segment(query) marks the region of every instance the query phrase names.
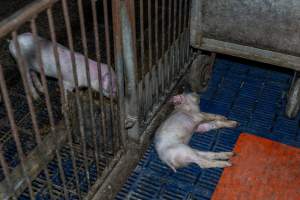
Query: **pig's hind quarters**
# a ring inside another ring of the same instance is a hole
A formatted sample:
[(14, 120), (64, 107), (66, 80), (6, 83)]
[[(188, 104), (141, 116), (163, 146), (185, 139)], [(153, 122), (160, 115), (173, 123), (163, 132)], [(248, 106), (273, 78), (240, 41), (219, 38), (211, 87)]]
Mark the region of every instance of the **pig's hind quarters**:
[(164, 152), (159, 153), (160, 158), (175, 172), (176, 172), (177, 167), (178, 168), (184, 167), (192, 163), (196, 163), (200, 168), (222, 168), (231, 166), (231, 164), (228, 160), (235, 154), (232, 152), (205, 152), (190, 148), (190, 147), (184, 144), (176, 144), (178, 145), (173, 145), (164, 150)]

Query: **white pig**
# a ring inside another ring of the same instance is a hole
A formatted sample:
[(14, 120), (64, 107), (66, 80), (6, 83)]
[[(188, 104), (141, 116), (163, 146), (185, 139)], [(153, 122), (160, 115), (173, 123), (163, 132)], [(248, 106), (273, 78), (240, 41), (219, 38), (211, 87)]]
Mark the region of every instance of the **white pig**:
[[(41, 84), (35, 73), (36, 72), (40, 72), (40, 67), (38, 64), (38, 59), (36, 53), (36, 47), (32, 33), (25, 33), (18, 35), (17, 39), (19, 43), (21, 53), (27, 63), (29, 68), (26, 72), (27, 78), (28, 76), (29, 86), (34, 99), (40, 98), (38, 94), (34, 87), (33, 82), (39, 91), (43, 93)], [(66, 91), (72, 91), (75, 87), (74, 77), (73, 74), (70, 50), (63, 46), (57, 43), (60, 64), (61, 66), (62, 76), (64, 87)], [(39, 37), (38, 38), (41, 49), (42, 62), (44, 67), (45, 75), (50, 77), (57, 78), (57, 68), (56, 66), (53, 48), (53, 43), (43, 38)], [(116, 94), (116, 76), (112, 69), (105, 64), (101, 63), (102, 91), (105, 97), (110, 97), (111, 79), (112, 81), (112, 96), (114, 97)], [(79, 87), (87, 87), (88, 85), (86, 73), (86, 67), (83, 55), (79, 53), (75, 53), (75, 59), (77, 72), (78, 82)], [(89, 66), (91, 82), (91, 86), (94, 91), (99, 91), (98, 70), (96, 61), (89, 59)], [(16, 53), (16, 49), (13, 41), (10, 41), (9, 45), (9, 49), (14, 58), (17, 59)]]
[(207, 131), (224, 127), (232, 128), (236, 127), (238, 123), (235, 121), (227, 120), (224, 116), (200, 112), (199, 105), (199, 98), (196, 93), (184, 93), (184, 94), (173, 96), (170, 101), (171, 103), (175, 104), (175, 109), (156, 131), (154, 144), (160, 159), (166, 164), (175, 172), (177, 168), (184, 167), (191, 163), (197, 163), (201, 168), (228, 167), (232, 165), (228, 160), (233, 154), (233, 152), (206, 152), (193, 149), (187, 145), (192, 137), (193, 132), (198, 132), (202, 133)]

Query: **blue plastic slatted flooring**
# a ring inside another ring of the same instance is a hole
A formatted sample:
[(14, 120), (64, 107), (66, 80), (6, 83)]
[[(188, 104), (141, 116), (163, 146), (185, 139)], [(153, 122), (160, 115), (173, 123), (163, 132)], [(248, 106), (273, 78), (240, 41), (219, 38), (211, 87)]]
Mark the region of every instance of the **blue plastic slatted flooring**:
[[(228, 151), (232, 150), (241, 132), (247, 132), (293, 146), (300, 147), (299, 121), (299, 116), (293, 120), (288, 119), (283, 115), (286, 101), (286, 92), (288, 91), (292, 73), (276, 71), (271, 68), (258, 67), (258, 64), (250, 64), (243, 61), (239, 61), (222, 58), (218, 58), (214, 66), (213, 75), (210, 81), (208, 90), (201, 97), (201, 101), (200, 106), (202, 111), (221, 114), (238, 121), (242, 124), (236, 129), (224, 129), (208, 132), (204, 134), (194, 134), (190, 143), (192, 147), (200, 150), (211, 151)], [(129, 199), (135, 200), (139, 199), (143, 200), (158, 199), (180, 200), (181, 199), (206, 200), (210, 199), (213, 193), (221, 175), (223, 169), (201, 169), (194, 164), (184, 168), (180, 169), (175, 173), (160, 161), (152, 145), (151, 145), (117, 196), (117, 200)]]

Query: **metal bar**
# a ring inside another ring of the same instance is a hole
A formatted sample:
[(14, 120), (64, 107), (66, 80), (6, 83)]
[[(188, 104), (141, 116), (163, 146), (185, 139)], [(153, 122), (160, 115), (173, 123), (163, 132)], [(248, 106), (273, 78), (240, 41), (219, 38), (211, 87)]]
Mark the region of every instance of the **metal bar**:
[(120, 1), (118, 0), (112, 0), (113, 25), (114, 39), (114, 49), (115, 63), (117, 76), (118, 84), (118, 101), (119, 119), (120, 123), (119, 123), (121, 135), (122, 143), (125, 147), (126, 145), (127, 137), (127, 133), (125, 130), (125, 110), (123, 102), (124, 102), (124, 78), (123, 73), (124, 69), (123, 68), (122, 47), (121, 23), (120, 14), (119, 16), (120, 10)]
[(185, 51), (185, 62), (190, 58), (188, 56), (189, 52), (189, 45), (190, 41), (189, 38), (190, 34), (189, 23), (191, 19), (189, 16), (189, 10), (191, 9), (190, 5), (191, 7), (191, 1), (189, 0), (185, 0), (186, 8), (184, 16), (185, 16), (184, 24), (185, 30), (185, 44), (186, 42)]
[(6, 185), (6, 186), (8, 189), (8, 193), (11, 194), (12, 194), (13, 199), (17, 199), (17, 197), (14, 191), (11, 179), (9, 175), (9, 170), (5, 159), (3, 155), (4, 154), (3, 149), (3, 144), (1, 144), (0, 151), (0, 159), (1, 167), (3, 171), (5, 179)]
[[(97, 173), (99, 173), (99, 162), (98, 151), (96, 141), (96, 129), (95, 124), (93, 100), (91, 86), (91, 81), (89, 65), (88, 51), (86, 35), (85, 21), (84, 17), (84, 13), (83, 9), (82, 0), (78, 0), (77, 2), (78, 6), (80, 23), (80, 29), (82, 42), (84, 54), (84, 59), (85, 63), (87, 80), (88, 84), (88, 85), (89, 107), (91, 119), (92, 131), (94, 143), (95, 153), (94, 153), (97, 169)], [(102, 82), (99, 82), (99, 88), (101, 83)], [(102, 91), (99, 92), (102, 93)], [(98, 79), (99, 81), (99, 76)]]
[[(103, 100), (102, 84), (101, 67), (101, 61), (100, 48), (99, 35), (98, 24), (97, 15), (96, 4), (96, 0), (93, 0), (91, 1), (92, 5), (93, 25), (95, 41), (95, 45), (96, 57), (98, 72), (99, 92), (99, 96), (101, 111), (101, 117), (100, 121), (101, 125), (101, 131), (102, 137), (100, 145), (101, 147), (101, 151), (104, 152), (106, 148), (106, 136), (105, 121), (106, 121), (105, 116)], [(99, 151), (98, 146), (96, 140), (96, 134), (95, 136), (95, 140), (94, 142), (95, 150), (98, 154)], [(101, 172), (100, 171), (98, 164), (97, 165), (97, 172)]]
[[(35, 179), (45, 167), (46, 163), (50, 162), (54, 157), (56, 149), (59, 149), (63, 145), (64, 145), (67, 138), (66, 132), (62, 125), (59, 125), (54, 134), (48, 134), (38, 146), (23, 160), (23, 165), (15, 167), (9, 175), (9, 179), (11, 180), (11, 184), (13, 187), (14, 191), (13, 195), (9, 193), (9, 189), (4, 182), (0, 182), (0, 195), (1, 199), (8, 199), (12, 195), (18, 196), (23, 192), (26, 187), (26, 183), (27, 175), (24, 175), (23, 170), (25, 170), (32, 179)], [(46, 160), (41, 157), (42, 154)]]
[[(34, 17), (31, 21), (31, 28), (36, 46), (36, 52), (38, 65), (40, 66), (40, 70), (43, 88), (44, 93), (45, 95), (47, 111), (49, 116), (49, 120), (51, 129), (51, 133), (54, 134), (56, 131), (54, 120), (51, 103), (50, 99), (49, 94), (46, 77), (45, 74), (44, 67), (42, 59), (40, 42), (39, 41), (37, 34), (37, 29), (35, 19)], [(60, 177), (62, 180), (65, 198), (68, 198), (68, 192), (67, 192), (65, 176), (63, 168), (61, 162), (61, 158), (58, 149), (56, 149), (56, 156), (58, 160), (58, 164), (60, 172)], [(50, 181), (49, 180), (49, 173), (46, 168), (47, 173), (46, 178), (47, 176), (47, 183), (49, 188), (49, 192), (52, 199), (53, 197), (52, 190)], [(38, 130), (37, 129), (37, 133), (39, 140), (38, 144), (42, 143), (41, 142), (40, 134)], [(37, 119), (34, 113), (33, 116), (33, 121)]]
[(171, 46), (172, 42), (171, 31), (171, 24), (172, 26), (171, 19), (171, 13), (172, 9), (171, 4), (173, 0), (169, 0), (168, 3), (169, 3), (168, 8), (168, 24), (167, 22), (168, 26), (168, 47), (167, 45), (168, 51), (168, 65), (167, 63), (168, 69), (168, 78), (167, 87), (169, 87), (171, 79), (171, 70), (170, 70), (172, 66), (171, 61)]
[(144, 80), (145, 74), (145, 49), (144, 32), (144, 0), (140, 0), (140, 32), (141, 36), (140, 40), (141, 46), (141, 76), (142, 86), (144, 89), (144, 90), (142, 90), (141, 98), (142, 96), (140, 103), (141, 101), (141, 112), (144, 117), (146, 111), (145, 106), (145, 102), (146, 92), (143, 91), (145, 91), (145, 78)]
[(153, 57), (152, 50), (152, 1), (150, 0), (148, 0), (147, 8), (148, 8), (148, 43), (148, 61), (149, 67), (148, 71), (150, 75), (149, 78), (150, 82), (149, 87), (151, 88), (148, 88), (149, 96), (147, 96), (148, 101), (147, 110), (148, 111), (151, 106), (153, 102), (153, 95), (152, 80), (152, 65), (153, 65), (152, 61)]
[(4, 37), (6, 35), (11, 32), (15, 30), (33, 17), (37, 14), (41, 12), (52, 5), (53, 4), (59, 0), (41, 0), (39, 1), (35, 1), (29, 4), (8, 17), (0, 22), (0, 38)]
[(140, 37), (141, 45), (141, 72), (142, 76), (142, 80), (145, 74), (145, 50), (144, 33), (144, 4), (144, 0), (140, 0), (140, 27), (141, 39)]
[(166, 36), (165, 31), (165, 24), (166, 26), (165, 19), (165, 2), (166, 4), (165, 0), (162, 0), (162, 24), (161, 29), (162, 39), (162, 43), (161, 48), (162, 46), (161, 52), (161, 56), (162, 60), (161, 65), (162, 63), (162, 78), (163, 76), (162, 83), (162, 91), (165, 91), (165, 87), (166, 81), (165, 81), (167, 77), (166, 76), (167, 72), (166, 74), (166, 68), (165, 51), (165, 34)]
[[(15, 122), (14, 115), (12, 110), (11, 103), (9, 97), (5, 80), (3, 73), (3, 68), (1, 64), (0, 65), (0, 80), (1, 92), (4, 102), (7, 113), (9, 120), (11, 126), (12, 132), (13, 137), (16, 144), (17, 151), (20, 158), (20, 163), (22, 174), (24, 175), (26, 184), (27, 184), (29, 192), (30, 198), (32, 200), (34, 199), (34, 194), (30, 178), (27, 173), (26, 170), (24, 163), (25, 161), (25, 156), (21, 146), (20, 138), (19, 137), (16, 124)], [(17, 49), (17, 53), (18, 57), (20, 56), (18, 48)]]
[[(109, 25), (108, 7), (107, 0), (103, 0), (104, 17), (105, 27), (105, 33), (106, 51), (106, 55), (108, 60), (108, 65), (110, 68), (110, 77), (112, 77), (112, 67), (111, 48), (109, 30)], [(112, 122), (113, 122), (112, 135), (116, 134), (117, 138), (117, 142), (121, 142), (118, 140), (123, 136), (120, 136), (120, 131), (119, 131), (116, 129), (120, 123), (116, 122), (118, 118), (118, 117), (115, 117), (114, 107), (113, 100), (114, 99), (110, 98), (110, 114)], [(113, 144), (113, 149), (114, 151), (117, 145), (114, 141), (114, 137), (112, 136)], [(111, 79), (110, 95), (112, 98), (112, 86), (113, 86), (112, 82), (113, 80)], [(118, 108), (117, 110), (117, 115), (119, 116), (120, 114), (120, 112)], [(122, 146), (124, 141), (124, 140), (122, 140), (121, 143)]]
[(175, 57), (177, 57), (176, 52), (177, 54), (177, 45), (176, 41), (177, 37), (176, 38), (177, 34), (177, 0), (172, 1), (174, 2), (173, 7), (173, 34), (172, 55), (173, 53), (172, 58), (173, 58), (172, 61), (172, 78), (174, 78), (175, 74), (178, 71), (176, 71), (178, 67), (177, 63), (176, 62), (177, 58)]
[(134, 32), (135, 32), (134, 26), (135, 22), (134, 17), (131, 17), (131, 15), (134, 15), (134, 6), (132, 6), (133, 1), (129, 0), (121, 1), (121, 21), (122, 39), (124, 62), (125, 70), (127, 78), (127, 86), (128, 92), (125, 98), (126, 108), (125, 106), (126, 112), (126, 128), (129, 128), (128, 134), (133, 140), (138, 140), (138, 107), (135, 105), (138, 105), (137, 92), (136, 69), (136, 61), (135, 40), (135, 36)]
[[(32, 96), (30, 95), (30, 91), (28, 82), (30, 77), (28, 65), (25, 58), (24, 59), (24, 55), (21, 55), (21, 49), (19, 49), (20, 57), (17, 58), (22, 65), (19, 65), (19, 70), (21, 74), (22, 81), (24, 86), (26, 97), (29, 108), (30, 114), (32, 120), (33, 128), (37, 142), (38, 145), (41, 144), (41, 137), (37, 122), (35, 110), (33, 105)], [(52, 186), (50, 179), (49, 173), (46, 165), (44, 169), (43, 168), (46, 178), (47, 185), (49, 192), (50, 198), (53, 199)], [(17, 36), (15, 31), (13, 34), (13, 39), (16, 43), (17, 41)], [(43, 154), (42, 157), (45, 161), (47, 159), (43, 157)], [(17, 49), (16, 45), (15, 46)]]
[(72, 63), (73, 75), (74, 80), (75, 84), (75, 94), (76, 104), (78, 112), (78, 117), (80, 129), (81, 139), (81, 144), (83, 152), (84, 158), (84, 165), (85, 171), (87, 178), (88, 187), (89, 189), (90, 183), (90, 176), (88, 168), (87, 156), (86, 143), (84, 128), (83, 123), (83, 117), (82, 108), (80, 104), (79, 94), (78, 81), (77, 66), (76, 66), (74, 50), (73, 41), (72, 31), (71, 27), (69, 14), (66, 0), (62, 0), (63, 12), (66, 25), (67, 34), (68, 38), (68, 42), (70, 50), (70, 54)]
[(231, 43), (203, 37), (202, 44), (200, 47), (200, 49), (226, 54), (239, 57), (257, 61), (261, 62), (278, 66), (282, 66), (288, 68), (298, 71), (300, 70), (300, 58), (298, 57), (288, 55), (261, 49)]
[(159, 18), (158, 11), (158, 0), (155, 0), (155, 61), (156, 65), (155, 76), (156, 81), (155, 82), (155, 104), (158, 100), (159, 92), (160, 81), (161, 77), (160, 79), (161, 74), (159, 72), (159, 65), (160, 65), (158, 61), (159, 61), (159, 54), (158, 37), (158, 16)]
[(63, 79), (61, 71), (61, 67), (59, 57), (56, 38), (55, 29), (53, 18), (52, 9), (50, 8), (48, 9), (47, 10), (47, 15), (51, 39), (53, 46), (53, 50), (54, 58), (57, 69), (57, 74), (60, 91), (61, 97), (62, 112), (64, 117), (64, 123), (66, 130), (68, 139), (68, 143), (70, 147), (71, 151), (71, 155), (72, 165), (74, 172), (75, 179), (76, 183), (76, 188), (79, 198), (80, 199), (81, 199), (79, 183), (79, 179), (76, 165), (74, 149), (73, 145), (71, 132), (70, 129), (69, 118), (66, 106), (66, 102), (67, 98), (65, 98), (67, 95), (65, 90), (64, 87), (62, 79)]
[(186, 5), (187, 7), (186, 2), (186, 0), (180, 0), (181, 2), (181, 6), (183, 3), (183, 7), (182, 12), (180, 17), (181, 25), (180, 33), (181, 35), (180, 54), (180, 64), (181, 66), (184, 65), (185, 59), (185, 45), (186, 47), (185, 41), (186, 43), (185, 38), (185, 19)]
[(182, 36), (182, 20), (181, 20), (183, 15), (182, 10), (182, 0), (177, 0), (179, 1), (178, 8), (179, 6), (178, 17), (179, 18), (178, 21), (179, 21), (178, 24), (178, 34), (177, 38), (178, 42), (177, 57), (177, 61), (178, 69), (180, 72), (182, 64), (181, 59), (182, 58), (181, 53), (183, 45)]

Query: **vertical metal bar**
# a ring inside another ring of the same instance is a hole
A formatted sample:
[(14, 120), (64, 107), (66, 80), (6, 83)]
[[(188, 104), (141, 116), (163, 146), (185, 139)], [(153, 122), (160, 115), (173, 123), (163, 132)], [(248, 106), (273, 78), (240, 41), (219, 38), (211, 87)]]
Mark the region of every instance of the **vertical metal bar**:
[(79, 183), (79, 179), (76, 165), (74, 149), (73, 145), (71, 132), (70, 129), (69, 118), (66, 106), (66, 101), (65, 97), (67, 96), (66, 92), (64, 88), (60, 62), (59, 57), (58, 51), (56, 38), (54, 21), (53, 19), (52, 8), (48, 8), (50, 9), (47, 9), (47, 14), (50, 32), (51, 36), (51, 40), (53, 44), (53, 51), (55, 63), (57, 68), (57, 72), (59, 87), (60, 88), (62, 111), (64, 117), (64, 121), (65, 127), (67, 131), (68, 137), (68, 143), (70, 147), (72, 164), (73, 169), (76, 183), (76, 188), (79, 198), (80, 199), (81, 199)]
[(145, 106), (146, 95), (145, 88), (145, 49), (144, 32), (144, 0), (140, 0), (140, 30), (141, 36), (140, 40), (141, 44), (141, 74), (142, 80), (141, 78), (142, 84), (142, 88), (144, 88), (141, 95), (141, 112), (143, 115), (144, 116), (146, 111)]
[(14, 191), (13, 186), (11, 183), (11, 181), (9, 175), (9, 170), (7, 164), (3, 155), (4, 154), (3, 149), (3, 144), (1, 144), (0, 149), (0, 160), (1, 168), (2, 168), (6, 183), (8, 187), (10, 192), (12, 195), (14, 200), (18, 199), (17, 198), (17, 197)]
[(182, 12), (182, 0), (178, 0), (179, 2), (179, 7), (178, 16), (179, 20), (178, 29), (178, 37), (177, 35), (178, 41), (178, 48), (177, 53), (178, 51), (177, 58), (178, 66), (179, 72), (180, 72), (183, 65), (183, 63), (181, 61), (182, 55), (181, 53), (183, 48), (182, 31), (182, 20), (181, 20), (183, 15)]
[(172, 53), (173, 54), (172, 57), (173, 58), (172, 61), (173, 65), (172, 66), (172, 77), (174, 80), (175, 74), (176, 73), (178, 72), (176, 71), (178, 67), (177, 62), (176, 64), (177, 57), (176, 59), (177, 55), (176, 56), (177, 52), (177, 43), (176, 41), (177, 37), (176, 39), (177, 33), (177, 0), (172, 1), (174, 2), (173, 7), (174, 5), (173, 10), (173, 36)]
[(156, 68), (156, 74), (155, 79), (156, 77), (155, 86), (155, 102), (158, 102), (159, 90), (160, 85), (161, 75), (159, 72), (160, 67), (159, 58), (159, 54), (158, 37), (158, 22), (159, 18), (158, 11), (158, 0), (155, 0), (155, 50)]
[[(107, 151), (106, 150), (106, 134), (105, 123), (106, 119), (105, 116), (103, 100), (102, 83), (101, 61), (100, 48), (99, 35), (98, 24), (97, 15), (96, 4), (96, 0), (93, 0), (91, 1), (92, 5), (93, 25), (95, 41), (96, 45), (95, 43), (96, 58), (98, 71), (99, 93), (99, 97), (101, 110), (100, 111), (101, 117), (100, 121), (101, 125), (101, 131), (102, 139), (100, 140), (101, 150), (103, 152)], [(99, 151), (98, 146), (96, 140), (96, 134), (94, 143), (96, 153), (100, 152)], [(98, 173), (101, 171), (97, 163), (97, 171)]]
[[(90, 69), (89, 64), (88, 51), (86, 35), (85, 21), (84, 17), (84, 13), (83, 9), (82, 0), (78, 0), (77, 2), (78, 6), (80, 22), (80, 29), (82, 42), (84, 53), (84, 59), (85, 63), (87, 80), (88, 84), (89, 106), (90, 113), (91, 119), (92, 131), (95, 151), (94, 154), (96, 162), (97, 169), (97, 173), (99, 173), (99, 162), (98, 151), (96, 141), (96, 131), (94, 113), (94, 104), (92, 95), (91, 84)], [(100, 81), (99, 84), (99, 88), (101, 88), (103, 87), (100, 87), (101, 83)], [(102, 91), (99, 92), (102, 93)], [(99, 81), (99, 76), (98, 79)]]
[(171, 19), (172, 8), (171, 5), (173, 4), (171, 4), (173, 0), (169, 0), (168, 3), (169, 3), (168, 10), (168, 24), (167, 22), (168, 26), (168, 65), (167, 63), (168, 69), (168, 77), (167, 81), (168, 80), (167, 86), (169, 89), (171, 78), (171, 72), (172, 64), (171, 49), (172, 41), (171, 32), (172, 34), (171, 29), (171, 24), (172, 26)]
[(70, 50), (70, 54), (72, 63), (73, 75), (74, 80), (75, 84), (75, 94), (76, 104), (78, 112), (78, 117), (80, 129), (81, 139), (81, 144), (83, 152), (84, 158), (84, 165), (85, 171), (87, 178), (88, 187), (89, 189), (90, 183), (90, 176), (88, 168), (87, 154), (86, 143), (84, 128), (83, 121), (83, 117), (82, 108), (80, 104), (79, 93), (78, 83), (78, 79), (77, 68), (75, 58), (73, 43), (72, 29), (71, 28), (70, 19), (68, 10), (67, 1), (66, 0), (62, 0), (62, 2), (64, 18), (66, 25), (67, 34), (68, 38), (68, 42)]
[[(52, 134), (56, 132), (54, 120), (51, 103), (48, 90), (47, 81), (45, 75), (44, 67), (42, 59), (40, 42), (39, 41), (37, 34), (37, 29), (35, 19), (34, 17), (31, 21), (31, 28), (36, 46), (36, 52), (38, 65), (40, 66), (40, 70), (43, 87), (43, 90), (45, 95), (47, 111), (49, 116), (49, 120)], [(63, 168), (61, 162), (61, 157), (57, 148), (55, 151), (56, 152), (56, 156), (58, 160), (58, 163), (60, 174), (61, 179), (63, 184), (64, 194), (65, 198), (68, 198), (68, 192), (67, 192), (65, 176)], [(41, 142), (40, 137), (40, 133), (38, 132), (39, 137), (38, 135), (40, 141), (38, 142)], [(52, 192), (51, 190), (50, 195)], [(36, 116), (32, 117), (35, 118), (35, 117)]]
[(187, 47), (187, 59), (189, 59), (190, 51), (189, 45), (190, 37), (189, 31), (190, 29), (190, 17), (191, 11), (190, 13), (191, 9), (191, 0), (187, 0), (187, 17), (186, 15), (187, 19), (187, 34), (186, 38), (187, 37), (186, 41)]
[(184, 43), (183, 48), (183, 61), (185, 64), (186, 60), (186, 45), (187, 47), (186, 40), (186, 36), (187, 28), (186, 30), (187, 18), (186, 20), (187, 14), (187, 0), (183, 0), (184, 2), (183, 17), (183, 45)]
[[(11, 127), (13, 137), (16, 144), (16, 148), (20, 159), (20, 163), (22, 170), (22, 172), (25, 178), (26, 182), (27, 183), (30, 197), (31, 200), (34, 200), (34, 194), (30, 178), (26, 172), (24, 164), (25, 158), (25, 157), (21, 144), (16, 124), (9, 97), (5, 80), (3, 73), (3, 68), (1, 64), (0, 65), (0, 82), (1, 92), (4, 102), (7, 113)], [(20, 57), (19, 46), (17, 46), (17, 55), (18, 59)], [(16, 34), (14, 30), (13, 34)]]
[(165, 52), (165, 35), (166, 37), (165, 30), (165, 24), (166, 26), (165, 19), (165, 0), (162, 0), (162, 24), (161, 29), (162, 41), (161, 50), (162, 66), (162, 91), (165, 91), (165, 85), (166, 81), (165, 81), (167, 77), (166, 76), (166, 69)]
[(148, 88), (149, 93), (148, 100), (147, 110), (149, 109), (153, 102), (153, 91), (152, 84), (153, 80), (152, 75), (152, 60), (153, 56), (152, 51), (152, 1), (150, 0), (148, 0), (148, 6), (147, 4), (148, 10), (148, 50), (149, 70), (149, 75), (150, 85), (149, 83), (150, 88)]
[(141, 70), (142, 78), (144, 78), (145, 72), (145, 57), (144, 59), (145, 54), (145, 50), (144, 33), (144, 4), (144, 0), (140, 0), (140, 25), (141, 39), (140, 37), (141, 45)]
[(139, 140), (138, 129), (139, 126), (138, 121), (138, 107), (135, 105), (138, 105), (137, 93), (136, 70), (137, 63), (136, 58), (135, 36), (136, 38), (135, 29), (135, 18), (134, 5), (134, 1), (130, 0), (126, 0), (121, 2), (121, 19), (122, 41), (122, 45), (124, 61), (125, 70), (127, 79), (126, 83), (128, 89), (127, 94), (125, 98), (126, 108), (125, 106), (126, 111), (126, 115), (127, 119), (126, 120), (128, 131), (128, 135), (133, 139), (137, 141)]
[[(110, 97), (111, 95), (110, 102), (110, 113), (111, 119), (113, 126), (112, 131), (112, 135), (116, 135), (117, 140), (114, 142), (114, 137), (112, 136), (113, 144), (113, 150), (115, 151), (116, 146), (123, 146), (125, 140), (124, 140), (121, 138), (126, 136), (124, 135), (120, 135), (120, 131), (117, 130), (118, 124), (123, 123), (125, 122), (123, 121), (119, 122), (119, 123), (114, 120), (119, 118), (115, 117), (114, 106), (112, 96), (112, 86), (113, 86), (112, 82), (113, 80), (111, 78)], [(110, 43), (109, 26), (108, 6), (107, 0), (103, 0), (104, 17), (105, 27), (105, 35), (106, 49), (106, 53), (108, 64), (108, 66), (110, 70), (110, 77), (113, 77), (111, 76), (113, 73), (112, 68), (111, 49)], [(119, 112), (120, 112), (118, 108), (117, 111), (117, 116), (121, 115), (120, 114)], [(115, 143), (115, 142), (122, 143), (120, 144)], [(121, 133), (123, 133), (122, 130)]]
[(126, 145), (127, 138), (127, 134), (125, 130), (125, 123), (124, 125), (125, 117), (125, 110), (123, 102), (124, 102), (124, 78), (123, 73), (124, 69), (123, 68), (122, 47), (121, 23), (120, 14), (120, 1), (118, 0), (112, 0), (113, 25), (114, 39), (114, 49), (115, 63), (118, 82), (118, 106), (120, 114), (119, 113), (120, 128), (122, 143), (124, 145)]

